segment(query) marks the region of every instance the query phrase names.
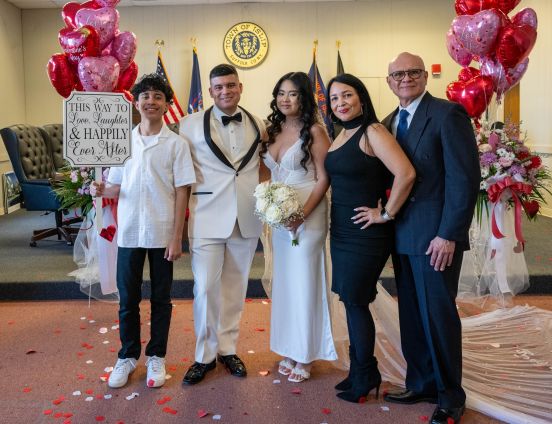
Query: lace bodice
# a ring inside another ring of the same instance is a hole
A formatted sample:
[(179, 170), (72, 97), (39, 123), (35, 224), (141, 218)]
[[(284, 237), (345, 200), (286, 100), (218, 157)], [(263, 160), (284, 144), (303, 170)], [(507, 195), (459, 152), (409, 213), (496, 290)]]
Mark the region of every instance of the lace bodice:
[(271, 172), (271, 178), (273, 182), (280, 182), (291, 185), (315, 181), (315, 172), (314, 165), (310, 159), (306, 164), (307, 170), (306, 172), (301, 163), (304, 154), (301, 148), (301, 139), (298, 139), (284, 154), (281, 159), (280, 163), (276, 162), (268, 150), (265, 156), (264, 162)]

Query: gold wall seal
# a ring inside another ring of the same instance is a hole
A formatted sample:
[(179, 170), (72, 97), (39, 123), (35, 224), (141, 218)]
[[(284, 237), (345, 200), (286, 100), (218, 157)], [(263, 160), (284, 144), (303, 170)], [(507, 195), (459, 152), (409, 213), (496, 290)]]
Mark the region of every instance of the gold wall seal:
[(266, 34), (262, 28), (256, 24), (249, 22), (241, 22), (231, 27), (227, 32), (224, 38), (223, 45), (223, 50), (228, 61), (239, 68), (251, 68), (257, 66), (263, 62), (268, 52), (269, 42)]

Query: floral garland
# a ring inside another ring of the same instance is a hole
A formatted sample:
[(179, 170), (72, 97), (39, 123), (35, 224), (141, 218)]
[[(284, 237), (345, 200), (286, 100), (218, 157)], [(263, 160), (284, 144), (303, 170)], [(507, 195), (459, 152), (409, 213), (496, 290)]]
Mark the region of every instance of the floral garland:
[[(526, 133), (522, 134), (519, 125), (508, 123), (502, 127), (483, 121), (479, 127), (475, 127), (476, 138), (478, 145), (481, 174), (480, 192), (478, 198), (476, 213), (480, 223), (484, 209), (488, 213), (488, 202), (495, 206), (497, 202), (504, 201), (510, 206), (514, 206), (516, 215), (516, 235), (522, 243), (521, 228), (521, 215), (522, 209), (529, 220), (535, 218), (542, 204), (546, 203), (542, 193), (545, 191), (552, 195), (546, 184), (550, 178), (549, 171), (543, 164), (539, 155), (531, 151), (526, 145), (527, 137)], [(494, 224), (495, 218), (493, 213), (493, 234), (498, 238), (504, 237)]]
[(87, 214), (93, 207), (93, 199), (90, 193), (90, 186), (95, 177), (94, 168), (85, 167), (75, 168), (68, 166), (60, 169), (61, 177), (56, 180), (54, 191), (59, 199), (61, 204), (61, 209), (75, 209), (80, 208), (83, 216)]

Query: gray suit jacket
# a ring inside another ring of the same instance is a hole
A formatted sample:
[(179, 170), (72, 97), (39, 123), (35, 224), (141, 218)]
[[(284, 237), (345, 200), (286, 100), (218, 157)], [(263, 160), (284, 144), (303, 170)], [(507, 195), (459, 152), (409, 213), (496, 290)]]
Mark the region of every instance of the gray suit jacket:
[[(425, 254), (431, 240), (436, 236), (456, 242), (456, 249), (469, 250), (468, 231), (472, 220), (480, 182), (480, 171), (477, 147), (473, 129), (465, 109), (458, 104), (433, 97), (427, 92), (422, 99), (413, 117), (407, 133), (407, 139), (402, 147), (416, 170), (417, 178), (409, 198), (397, 216), (396, 223), (396, 244), (397, 252), (403, 254), (420, 255)], [(390, 130), (393, 118), (398, 112), (398, 108), (381, 122)]]

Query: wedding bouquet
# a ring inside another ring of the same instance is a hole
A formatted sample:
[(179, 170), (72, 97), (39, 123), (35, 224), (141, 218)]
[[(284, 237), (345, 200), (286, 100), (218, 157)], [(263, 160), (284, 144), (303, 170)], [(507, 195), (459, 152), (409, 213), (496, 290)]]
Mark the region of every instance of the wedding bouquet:
[[(290, 223), (295, 220), (303, 217), (303, 206), (300, 201), (296, 190), (285, 184), (277, 182), (264, 182), (256, 186), (254, 194), (256, 201), (256, 213), (262, 221), (272, 227), (279, 228), (285, 227)], [(296, 232), (290, 232), (293, 247), (298, 245), (298, 238)]]
[[(521, 235), (521, 215), (523, 210), (529, 219), (534, 219), (539, 210), (541, 203), (545, 203), (542, 191), (550, 192), (546, 185), (550, 177), (548, 170), (543, 166), (542, 159), (525, 145), (527, 139), (526, 134), (521, 134), (519, 125), (508, 123), (502, 128), (494, 128), (487, 122), (482, 122), (480, 127), (475, 129), (478, 146), (481, 172), (480, 192), (477, 204), (477, 216), (480, 222), (484, 207), (488, 214), (488, 201), (495, 207), (498, 202), (503, 202), (509, 207), (514, 206), (516, 221), (516, 236)], [(493, 232), (499, 239), (503, 236), (494, 224), (495, 217), (493, 212)]]
[(66, 209), (71, 209), (80, 208), (84, 217), (93, 207), (93, 199), (90, 193), (90, 186), (95, 177), (93, 168), (86, 167), (74, 168), (68, 166), (61, 169), (61, 177), (56, 179), (54, 191), (60, 200), (61, 208)]

